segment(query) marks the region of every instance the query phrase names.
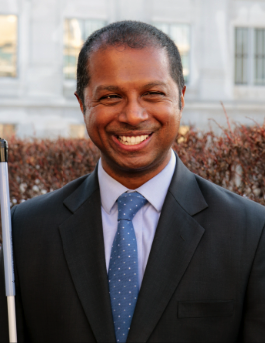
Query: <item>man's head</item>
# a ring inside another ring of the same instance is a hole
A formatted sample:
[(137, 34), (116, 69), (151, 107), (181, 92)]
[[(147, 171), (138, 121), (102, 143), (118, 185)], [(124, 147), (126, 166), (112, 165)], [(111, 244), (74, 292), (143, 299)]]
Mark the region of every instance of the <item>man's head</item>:
[(77, 88), (76, 92), (80, 99), (84, 102), (83, 91), (88, 84), (91, 76), (91, 72), (88, 62), (92, 54), (96, 49), (101, 48), (103, 49), (112, 46), (126, 46), (135, 49), (141, 49), (149, 47), (152, 47), (164, 49), (167, 53), (170, 66), (170, 73), (173, 79), (179, 88), (179, 97), (185, 84), (184, 82), (183, 71), (181, 59), (178, 49), (174, 42), (165, 34), (153, 26), (142, 22), (132, 21), (122, 21), (110, 24), (96, 31), (91, 35), (88, 38), (81, 49), (78, 60), (77, 73)]
[[(89, 136), (101, 151), (103, 168), (114, 178), (129, 188), (136, 188), (153, 177), (165, 167), (170, 158), (170, 148), (178, 132), (184, 101), (185, 89), (180, 58), (173, 69), (168, 50), (174, 50), (168, 45), (159, 45), (156, 40), (156, 35), (165, 35), (148, 24), (129, 22), (112, 24), (116, 31), (115, 35), (111, 30), (101, 30), (101, 36), (96, 31), (87, 41), (95, 37), (88, 53), (80, 52), (78, 70), (78, 89), (76, 93), (84, 118)], [(139, 30), (148, 26), (144, 34)], [(138, 29), (129, 31), (128, 27)], [(173, 79), (172, 70), (176, 71)], [(119, 24), (122, 29), (118, 33)], [(170, 41), (166, 36), (165, 42)], [(177, 68), (181, 75), (177, 74)]]

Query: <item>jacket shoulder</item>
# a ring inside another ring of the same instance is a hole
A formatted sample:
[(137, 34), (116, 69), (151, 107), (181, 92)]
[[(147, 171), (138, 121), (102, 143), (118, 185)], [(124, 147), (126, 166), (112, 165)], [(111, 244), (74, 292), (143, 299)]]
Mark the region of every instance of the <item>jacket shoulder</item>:
[(17, 218), (32, 218), (37, 215), (41, 215), (45, 211), (52, 213), (58, 209), (63, 206), (63, 201), (79, 187), (91, 174), (86, 175), (81, 177), (70, 182), (61, 188), (46, 194), (35, 197), (31, 199), (27, 200), (20, 204), (13, 207), (12, 210), (12, 218), (16, 217)]
[(245, 197), (239, 195), (198, 176), (199, 175), (194, 174), (200, 189), (208, 205), (210, 210), (220, 213), (220, 220), (222, 220), (221, 215), (227, 218), (231, 218), (233, 222), (232, 218), (236, 218), (240, 221), (247, 223), (256, 223), (260, 227), (265, 225), (265, 208), (264, 206)]

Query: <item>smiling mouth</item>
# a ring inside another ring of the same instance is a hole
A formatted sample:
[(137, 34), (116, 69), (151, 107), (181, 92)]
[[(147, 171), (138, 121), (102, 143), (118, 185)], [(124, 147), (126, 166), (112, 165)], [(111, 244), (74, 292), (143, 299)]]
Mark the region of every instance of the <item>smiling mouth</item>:
[(150, 135), (140, 135), (138, 136), (117, 136), (118, 139), (122, 144), (127, 145), (136, 145), (141, 143), (146, 140), (146, 139), (150, 137)]

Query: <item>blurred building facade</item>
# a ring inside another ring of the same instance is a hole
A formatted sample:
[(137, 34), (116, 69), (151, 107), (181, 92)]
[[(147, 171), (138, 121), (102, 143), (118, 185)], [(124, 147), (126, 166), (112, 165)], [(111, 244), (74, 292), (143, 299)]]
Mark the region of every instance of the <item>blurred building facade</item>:
[[(143, 21), (154, 25), (170, 35), (180, 49), (187, 88), (185, 109), (183, 114), (182, 125), (193, 125), (199, 129), (209, 129), (209, 118), (216, 121), (221, 125), (225, 125), (226, 119), (220, 102), (223, 102), (231, 120), (249, 125), (253, 125), (253, 120), (262, 124), (265, 116), (265, 0), (136, 0), (132, 1), (120, 0), (0, 0), (0, 136), (9, 136), (15, 133), (18, 137), (53, 137), (62, 136), (81, 137), (85, 135), (82, 113), (74, 96), (76, 83), (75, 76), (76, 62), (79, 50), (87, 36), (95, 30), (111, 22), (128, 19)], [(213, 128), (218, 127), (214, 122), (210, 121)]]

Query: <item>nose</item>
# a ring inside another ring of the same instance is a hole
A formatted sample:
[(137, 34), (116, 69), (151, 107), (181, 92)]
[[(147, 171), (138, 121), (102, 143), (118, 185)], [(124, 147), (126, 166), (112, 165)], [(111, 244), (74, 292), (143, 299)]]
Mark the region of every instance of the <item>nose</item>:
[(132, 126), (136, 126), (140, 124), (142, 122), (147, 120), (148, 118), (148, 114), (146, 110), (142, 105), (140, 101), (137, 97), (133, 97), (129, 99), (128, 98), (119, 116), (119, 121), (125, 123), (126, 123)]

